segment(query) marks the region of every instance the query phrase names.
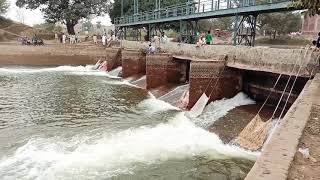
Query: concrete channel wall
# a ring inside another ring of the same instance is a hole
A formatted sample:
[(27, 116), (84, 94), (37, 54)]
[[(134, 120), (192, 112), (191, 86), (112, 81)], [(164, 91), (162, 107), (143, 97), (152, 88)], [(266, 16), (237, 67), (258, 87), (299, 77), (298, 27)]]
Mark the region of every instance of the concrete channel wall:
[(259, 159), (257, 161), (247, 176), (245, 180), (286, 180), (287, 178), (289, 169), (292, 162), (295, 154), (297, 150), (298, 145), (304, 129), (309, 118), (312, 109), (313, 100), (320, 98), (315, 95), (320, 89), (320, 74), (317, 74), (313, 80), (309, 81), (298, 98), (295, 102), (291, 107), (286, 115), (282, 120), (280, 126), (276, 130), (273, 135), (268, 144), (266, 144)]
[[(315, 66), (319, 66), (319, 52), (313, 52), (313, 50), (293, 49), (283, 49), (263, 47), (247, 47), (241, 46), (219, 45), (203, 46), (199, 47), (193, 44), (189, 44), (169, 42), (169, 43), (157, 45), (162, 52), (169, 53), (175, 56), (183, 56), (187, 59), (197, 61), (198, 59), (205, 60), (209, 60), (216, 59), (217, 56), (227, 56), (227, 66), (241, 69), (278, 73), (291, 74), (295, 64), (297, 64), (294, 72), (298, 71), (300, 65), (303, 67), (300, 71), (300, 76), (309, 77), (313, 71)], [(123, 41), (122, 46), (126, 48), (143, 49), (148, 49), (148, 42)]]
[(106, 49), (102, 47), (92, 46), (88, 46), (76, 45), (78, 46), (60, 45), (32, 46), (24, 46), (12, 44), (8, 45), (0, 44), (0, 65), (21, 65), (44, 66), (48, 66), (71, 65), (80, 65), (95, 64), (99, 60), (108, 60), (109, 66), (111, 68), (114, 66), (118, 66), (122, 63), (117, 62), (121, 60), (121, 51), (117, 48), (110, 48)]

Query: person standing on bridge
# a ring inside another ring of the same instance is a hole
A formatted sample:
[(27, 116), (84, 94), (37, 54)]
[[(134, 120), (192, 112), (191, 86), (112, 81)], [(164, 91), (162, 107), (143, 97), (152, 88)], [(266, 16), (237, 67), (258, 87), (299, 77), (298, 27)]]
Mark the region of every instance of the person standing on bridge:
[(206, 39), (205, 37), (206, 41), (206, 44), (209, 45), (211, 44), (212, 40), (212, 36), (210, 31), (209, 30), (207, 34), (206, 35)]

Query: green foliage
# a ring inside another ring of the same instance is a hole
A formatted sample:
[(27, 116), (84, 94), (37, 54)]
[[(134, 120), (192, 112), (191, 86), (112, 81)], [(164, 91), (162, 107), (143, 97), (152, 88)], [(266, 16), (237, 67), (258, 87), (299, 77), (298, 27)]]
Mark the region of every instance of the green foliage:
[(300, 13), (295, 13), (287, 12), (285, 13), (275, 13), (263, 14), (259, 15), (257, 25), (258, 26), (261, 33), (264, 31), (269, 35), (273, 35), (275, 39), (277, 34), (281, 35), (285, 35), (292, 32), (296, 32), (300, 30), (302, 21)]
[(0, 0), (0, 14), (3, 14), (7, 12), (9, 5), (10, 4), (6, 1), (8, 0)]
[(89, 31), (91, 31), (93, 28), (93, 23), (92, 25), (91, 21), (87, 20), (83, 23), (83, 29)]
[(232, 31), (232, 26), (234, 21), (232, 17), (221, 17), (223, 18), (219, 18), (207, 20), (200, 20), (198, 23), (200, 31), (205, 31), (217, 29), (230, 31), (231, 29)]
[(61, 30), (63, 30), (61, 26), (56, 26), (56, 24), (55, 23), (51, 23), (45, 22), (46, 23), (38, 24), (37, 24), (32, 27), (36, 29), (41, 33), (59, 33), (63, 31)]
[(0, 17), (0, 29), (5, 28), (13, 24), (13, 21), (12, 21), (1, 16)]
[(277, 38), (279, 39), (262, 38), (256, 40), (256, 44), (259, 45), (291, 45), (304, 46), (308, 44), (311, 44), (311, 41), (300, 37), (291, 37), (285, 36), (287, 37)]
[(292, 4), (291, 3), (291, 7), (292, 7), (300, 9), (308, 9), (308, 13), (311, 17), (313, 15), (320, 14), (320, 0), (294, 0)]
[(54, 23), (60, 21), (66, 24), (69, 34), (74, 34), (74, 27), (78, 22), (81, 18), (87, 18), (92, 15), (101, 15), (107, 12), (110, 2), (109, 0), (53, 0), (17, 0), (16, 5), (19, 7), (25, 7), (29, 9), (35, 9), (39, 8), (44, 14), (44, 16), (47, 22)]

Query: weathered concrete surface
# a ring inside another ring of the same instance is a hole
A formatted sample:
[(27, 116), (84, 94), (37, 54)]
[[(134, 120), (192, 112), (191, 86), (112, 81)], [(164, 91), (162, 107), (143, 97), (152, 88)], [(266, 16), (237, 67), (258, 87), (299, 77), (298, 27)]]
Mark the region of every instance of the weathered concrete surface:
[(184, 69), (185, 61), (177, 60), (174, 59), (171, 54), (162, 53), (160, 54), (147, 55), (146, 60), (146, 69), (147, 89), (150, 89), (155, 88), (168, 84), (178, 84), (183, 83), (182, 80), (181, 80), (186, 72), (182, 72), (187, 69)]
[[(293, 68), (296, 61), (303, 66), (301, 71), (300, 76), (304, 76), (309, 77), (315, 66), (319, 66), (319, 62), (318, 57), (320, 54), (319, 52), (313, 52), (312, 50), (308, 50), (306, 58), (304, 58), (304, 54), (305, 50), (297, 49), (283, 49), (263, 47), (247, 47), (241, 46), (219, 45), (209, 45), (198, 47), (193, 44), (182, 44), (170, 42), (168, 43), (160, 45), (161, 51), (172, 54), (175, 56), (183, 56), (194, 61), (203, 61), (204, 59), (211, 60), (218, 56), (228, 55), (228, 59), (227, 66), (242, 69), (270, 72), (277, 73), (291, 74)], [(148, 42), (123, 41), (123, 46), (127, 48), (144, 49), (148, 47)], [(296, 72), (298, 68), (294, 71)]]
[(191, 62), (190, 80), (190, 84), (189, 101), (188, 108), (191, 109), (205, 91), (206, 95), (210, 97), (209, 102), (224, 98), (230, 98), (234, 96), (241, 91), (242, 87), (242, 77), (240, 72), (236, 70), (225, 69), (225, 60), (216, 60), (218, 61), (202, 62)]
[(97, 46), (79, 45), (63, 45), (59, 44), (42, 46), (25, 46), (14, 44), (0, 44), (0, 65), (37, 65), (41, 66), (74, 65), (82, 65), (93, 64), (100, 59), (103, 60), (108, 60), (109, 68), (113, 68), (117, 64), (121, 64), (117, 61), (119, 54), (119, 49), (113, 49), (111, 48), (106, 50), (102, 47)]
[(313, 81), (309, 81), (300, 95), (296, 101), (291, 107), (286, 115), (282, 120), (281, 124), (274, 134), (269, 142), (265, 147), (260, 157), (257, 161), (252, 169), (247, 176), (245, 180), (286, 180), (288, 175), (288, 171), (292, 162), (294, 156), (297, 150), (297, 147), (303, 131), (309, 118), (314, 100), (320, 99), (317, 97), (317, 93), (320, 89), (320, 74), (317, 74)]
[(125, 78), (136, 75), (144, 75), (146, 72), (146, 54), (140, 51), (134, 50), (122, 50), (122, 77)]
[[(286, 76), (282, 76), (277, 85), (273, 90), (273, 87), (279, 77), (279, 74), (257, 71), (249, 71), (245, 70), (243, 73), (243, 91), (247, 94), (253, 99), (258, 102), (264, 102), (268, 96), (270, 91), (272, 92), (268, 100), (267, 104), (271, 104), (276, 106), (280, 99), (287, 83), (290, 77), (290, 82), (283, 97), (281, 102), (280, 107), (284, 107), (284, 105), (288, 97), (294, 81), (295, 77)], [(294, 88), (293, 86), (292, 92), (288, 100), (288, 109), (293, 104), (300, 94), (309, 78), (298, 77), (296, 81)]]
[(172, 56), (169, 54), (157, 54), (153, 55), (147, 55), (146, 60), (146, 73), (147, 89), (150, 89), (165, 85), (168, 81), (167, 76), (167, 66), (168, 62), (172, 60)]

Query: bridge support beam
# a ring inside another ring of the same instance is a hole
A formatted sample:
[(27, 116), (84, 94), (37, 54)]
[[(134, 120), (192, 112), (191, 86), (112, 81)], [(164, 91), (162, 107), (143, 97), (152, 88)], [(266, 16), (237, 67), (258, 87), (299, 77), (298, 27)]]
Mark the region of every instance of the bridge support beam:
[(181, 19), (180, 24), (180, 32), (179, 30), (180, 37), (180, 41), (184, 43), (195, 43), (197, 41), (197, 37), (198, 27), (198, 22), (197, 20), (189, 21), (182, 21)]
[(239, 16), (236, 16), (235, 27), (234, 41), (234, 45), (240, 45), (251, 46), (255, 46), (256, 27), (257, 16), (259, 15), (255, 14), (253, 15), (246, 15), (241, 17), (240, 22), (239, 20)]

